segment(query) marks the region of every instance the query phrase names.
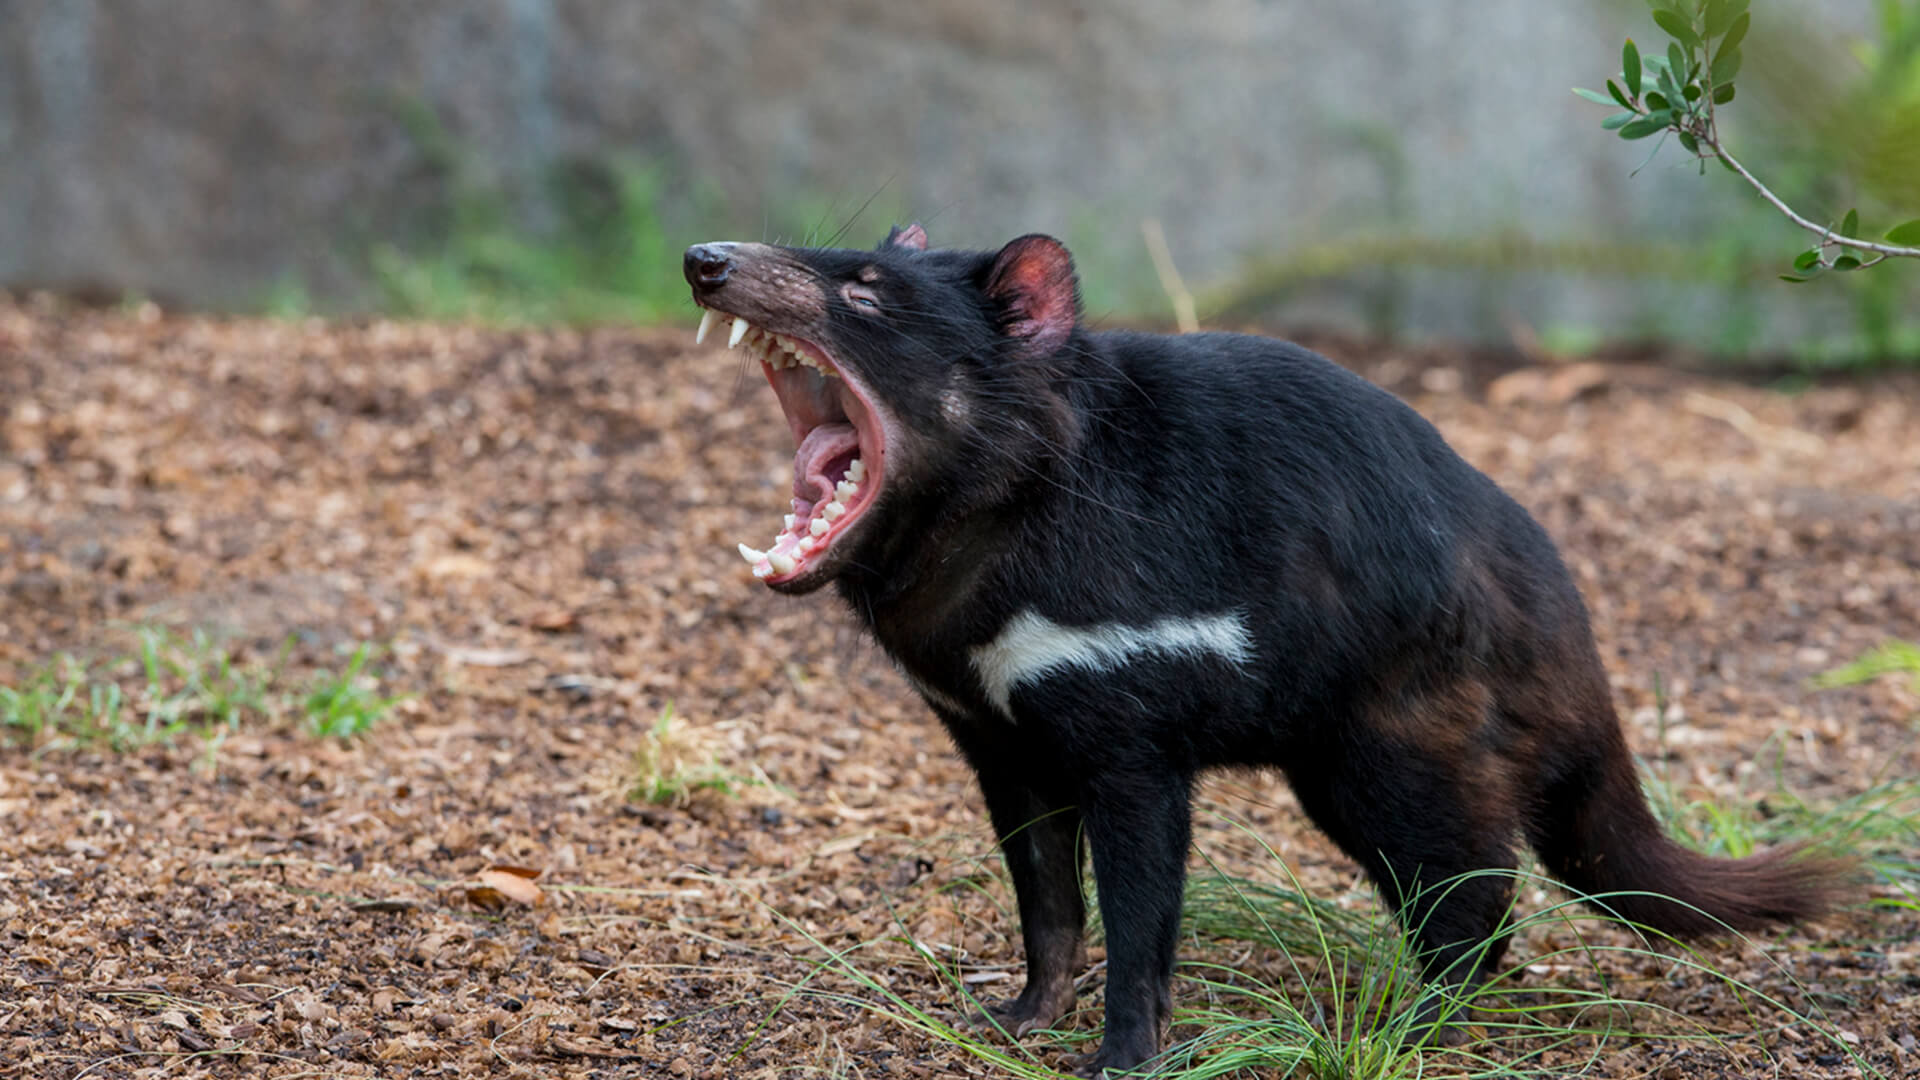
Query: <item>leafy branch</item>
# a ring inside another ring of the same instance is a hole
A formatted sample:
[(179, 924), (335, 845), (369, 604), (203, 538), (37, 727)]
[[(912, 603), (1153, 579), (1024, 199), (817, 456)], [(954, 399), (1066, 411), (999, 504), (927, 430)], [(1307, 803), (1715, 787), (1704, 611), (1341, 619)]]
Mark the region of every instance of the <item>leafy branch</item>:
[(1850, 209), (1838, 226), (1811, 221), (1783, 201), (1726, 149), (1717, 125), (1716, 109), (1735, 100), (1735, 80), (1742, 62), (1740, 47), (1751, 24), (1747, 0), (1648, 0), (1655, 23), (1671, 38), (1664, 54), (1642, 56), (1632, 38), (1624, 42), (1621, 74), (1606, 83), (1607, 94), (1576, 88), (1573, 92), (1591, 102), (1621, 108), (1602, 122), (1603, 129), (1616, 131), (1622, 139), (1634, 140), (1672, 131), (1682, 147), (1702, 164), (1715, 159), (1746, 182), (1793, 223), (1819, 237), (1818, 243), (1793, 259), (1794, 273), (1780, 275), (1786, 281), (1801, 282), (1824, 270), (1849, 271), (1867, 268), (1893, 257), (1920, 257), (1920, 218), (1894, 226), (1879, 242), (1858, 236), (1858, 212)]

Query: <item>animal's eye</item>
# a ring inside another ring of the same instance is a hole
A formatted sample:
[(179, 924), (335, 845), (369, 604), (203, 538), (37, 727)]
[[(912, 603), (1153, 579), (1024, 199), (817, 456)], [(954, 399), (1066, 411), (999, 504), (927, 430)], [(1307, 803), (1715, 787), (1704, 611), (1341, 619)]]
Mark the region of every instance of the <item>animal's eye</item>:
[(881, 307), (878, 296), (872, 289), (857, 284), (849, 284), (843, 287), (843, 296), (856, 311), (869, 314), (878, 313)]

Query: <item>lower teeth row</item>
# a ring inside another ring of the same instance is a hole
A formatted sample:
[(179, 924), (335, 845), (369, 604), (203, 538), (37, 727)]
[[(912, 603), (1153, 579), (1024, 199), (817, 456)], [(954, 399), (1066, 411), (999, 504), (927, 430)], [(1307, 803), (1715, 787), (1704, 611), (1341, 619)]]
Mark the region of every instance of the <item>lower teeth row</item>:
[(789, 551), (757, 550), (744, 543), (737, 544), (737, 550), (758, 578), (791, 573), (805, 556), (822, 543), (820, 539), (847, 510), (846, 504), (858, 493), (865, 474), (864, 462), (856, 458), (849, 464), (845, 478), (836, 485), (833, 499), (818, 509), (818, 514), (806, 521), (804, 534), (796, 532), (800, 522), (796, 514), (785, 515), (783, 535), (775, 539), (775, 549), (788, 535), (798, 535)]

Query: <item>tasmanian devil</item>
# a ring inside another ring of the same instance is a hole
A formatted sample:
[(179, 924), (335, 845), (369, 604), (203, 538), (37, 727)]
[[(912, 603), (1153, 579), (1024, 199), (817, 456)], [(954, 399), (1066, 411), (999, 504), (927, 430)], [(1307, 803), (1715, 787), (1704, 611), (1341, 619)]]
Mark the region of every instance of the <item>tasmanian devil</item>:
[(1577, 590), (1543, 529), (1403, 402), (1307, 349), (1254, 335), (1092, 332), (1081, 326), (1075, 269), (1060, 241), (1029, 234), (994, 252), (931, 249), (917, 225), (895, 229), (875, 252), (712, 242), (687, 249), (683, 265), (706, 332), (720, 323), (762, 363), (796, 441), (791, 515), (766, 550), (739, 545), (755, 576), (782, 593), (803, 594), (831, 582), (936, 714), (976, 773), (1017, 894), (1028, 972), (1022, 993), (991, 1011), (1016, 1036), (1049, 1025), (1070, 1008), (1083, 948), (1082, 851), (1090, 852), (1107, 940), (1106, 1033), (1084, 1071), (1129, 1070), (1157, 1054), (1167, 1026), (1196, 773), (1213, 766), (1275, 766), (1284, 772), (1309, 816), (1369, 872), (1413, 940), (1429, 983), (1443, 991), (1477, 985), (1499, 960), (1512, 877), (1483, 871), (1511, 870), (1523, 838), (1554, 875), (1619, 916), (1678, 936), (1755, 927), (1818, 913), (1833, 895), (1836, 865), (1781, 849), (1738, 860), (1710, 860), (1670, 841), (1647, 808)]

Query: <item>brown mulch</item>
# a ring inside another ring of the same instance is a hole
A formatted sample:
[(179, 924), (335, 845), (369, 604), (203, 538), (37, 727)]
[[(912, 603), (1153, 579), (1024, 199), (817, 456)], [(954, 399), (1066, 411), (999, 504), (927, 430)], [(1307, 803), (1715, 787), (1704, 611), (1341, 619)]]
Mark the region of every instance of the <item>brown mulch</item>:
[[(784, 506), (792, 448), (759, 375), (683, 331), (501, 332), (439, 326), (292, 324), (0, 306), (0, 684), (11, 684), (61, 651), (108, 655), (136, 625), (212, 629), (257, 661), (293, 634), (296, 665), (338, 664), (338, 646), (379, 641), (383, 691), (413, 695), (367, 737), (341, 744), (261, 720), (207, 751), (196, 739), (131, 752), (0, 748), (0, 1076), (989, 1076), (994, 1068), (865, 1010), (887, 990), (948, 1017), (951, 997), (903, 940), (910, 933), (987, 995), (1017, 983), (1019, 948), (972, 781), (933, 720), (828, 595), (783, 599), (754, 584), (732, 547), (765, 536)], [(1481, 356), (1377, 347), (1341, 356), (1406, 396), (1547, 524), (1579, 577), (1631, 736), (1691, 795), (1750, 802), (1784, 782), (1808, 800), (1832, 801), (1920, 767), (1916, 690), (1900, 679), (1823, 692), (1807, 679), (1892, 637), (1920, 640), (1920, 381), (1890, 377), (1784, 393), (1648, 367), (1565, 366), (1497, 375)], [(1751, 947), (1710, 946), (1703, 956), (1798, 1007), (1822, 1009), (1850, 1047), (1889, 1076), (1920, 1076), (1920, 913), (1866, 905)], [(1594, 1076), (1860, 1076), (1835, 1046), (1806, 1031), (1747, 1036), (1779, 1016), (1658, 962), (1609, 968), (1613, 991), (1666, 1006), (1733, 1040), (1721, 1048), (1655, 1040), (1609, 1048)], [(1355, 870), (1307, 827), (1279, 783), (1239, 774), (1209, 784), (1199, 844), (1231, 870), (1276, 876), (1233, 821), (1256, 825), (1317, 896), (1356, 902)], [(681, 748), (731, 781), (664, 807), (627, 800), (636, 755), (668, 706)], [(829, 995), (785, 996), (830, 953), (867, 943), (854, 960), (878, 985), (818, 976)], [(1237, 948), (1208, 955), (1281, 971), (1279, 959)]]

